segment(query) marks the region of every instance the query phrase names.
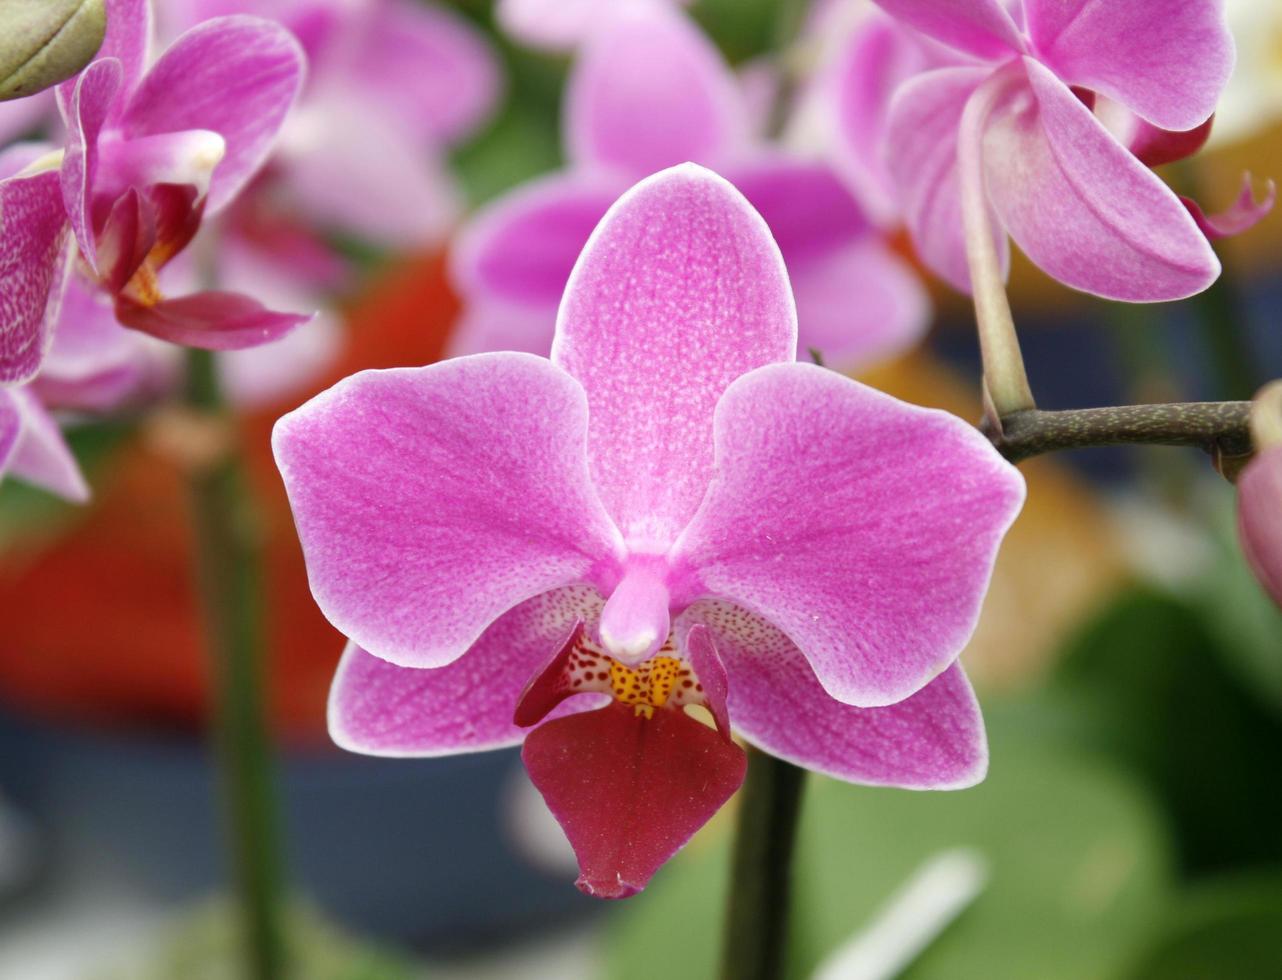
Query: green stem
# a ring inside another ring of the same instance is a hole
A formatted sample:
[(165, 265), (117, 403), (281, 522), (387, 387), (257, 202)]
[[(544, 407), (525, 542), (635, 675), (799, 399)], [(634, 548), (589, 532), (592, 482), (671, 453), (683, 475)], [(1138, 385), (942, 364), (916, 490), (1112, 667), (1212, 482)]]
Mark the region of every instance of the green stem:
[[(286, 960), (281, 907), (282, 878), (270, 742), (264, 719), (261, 583), (256, 555), (255, 533), (239, 467), (233, 455), (225, 454), (208, 465), (191, 467), (190, 488), (199, 580), (215, 689), (215, 737), (245, 940), (246, 976), (255, 980), (277, 980), (286, 974)], [(207, 417), (226, 418), (211, 353), (194, 349), (188, 353), (187, 406)]]
[(784, 969), (792, 877), (791, 866), (805, 770), (749, 747), (748, 772), (740, 795), (738, 823), (735, 841), (724, 940), (721, 976), (724, 980), (777, 980)]
[(1236, 470), (1235, 462), (1243, 462), (1251, 453), (1250, 402), (1212, 402), (1117, 406), (1060, 411), (1026, 410), (1004, 415), (998, 424), (985, 423), (983, 429), (996, 448), (1012, 463), (1052, 451), (1111, 445), (1138, 444), (1199, 447), (1214, 456), (1227, 476)]

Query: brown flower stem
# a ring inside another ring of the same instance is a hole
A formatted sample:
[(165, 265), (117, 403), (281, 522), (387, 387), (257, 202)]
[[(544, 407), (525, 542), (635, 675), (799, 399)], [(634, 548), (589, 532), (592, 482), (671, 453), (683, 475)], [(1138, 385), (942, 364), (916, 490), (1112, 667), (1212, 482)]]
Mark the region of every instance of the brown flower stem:
[[(282, 875), (270, 741), (264, 719), (261, 581), (258, 564), (255, 524), (236, 457), (228, 450), (187, 467), (198, 573), (215, 695), (214, 737), (245, 942), (245, 976), (254, 980), (277, 980), (287, 974), (281, 897)], [(213, 422), (229, 422), (218, 385), (213, 355), (206, 351), (188, 351), (186, 408)]]
[(1252, 451), (1249, 402), (1209, 402), (1119, 406), (1060, 411), (1026, 410), (1005, 414), (996, 425), (986, 422), (981, 428), (1004, 457), (1013, 463), (1045, 453), (1069, 449), (1111, 445), (1146, 444), (1199, 447), (1213, 456), (1222, 472), (1231, 479)]
[(755, 749), (748, 748), (748, 772), (740, 794), (738, 822), (734, 846), (721, 967), (722, 980), (775, 980), (782, 976), (785, 963), (792, 876), (791, 866), (805, 770)]

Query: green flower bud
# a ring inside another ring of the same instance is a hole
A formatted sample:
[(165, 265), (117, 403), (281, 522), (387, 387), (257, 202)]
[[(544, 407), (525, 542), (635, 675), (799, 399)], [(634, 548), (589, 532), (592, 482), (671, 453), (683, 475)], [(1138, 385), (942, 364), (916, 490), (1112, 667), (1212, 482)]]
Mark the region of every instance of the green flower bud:
[(101, 46), (106, 29), (106, 16), (103, 0), (0, 0), (0, 101), (29, 96), (67, 79), (79, 72), (91, 61)]

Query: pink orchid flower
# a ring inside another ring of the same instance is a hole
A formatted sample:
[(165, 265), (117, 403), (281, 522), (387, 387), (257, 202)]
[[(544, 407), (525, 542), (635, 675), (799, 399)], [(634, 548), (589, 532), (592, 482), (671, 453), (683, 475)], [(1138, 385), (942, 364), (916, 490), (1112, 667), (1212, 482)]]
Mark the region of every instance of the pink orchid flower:
[(157, 272), (192, 239), (204, 216), (226, 206), (262, 163), (303, 79), (303, 55), (296, 41), (282, 27), (256, 18), (236, 17), (207, 22), (186, 33), (144, 72), (151, 16), (144, 0), (113, 0), (108, 4), (109, 26), (100, 57), (57, 92), (68, 131), (65, 150), (44, 166), (39, 162), (0, 184), (0, 383), (15, 383), (35, 376), (51, 341), (74, 257), (77, 271), (113, 298), (116, 317), (127, 326), (180, 344), (218, 349), (249, 347), (281, 335), (309, 317), (271, 312), (246, 295), (205, 291), (172, 300), (160, 295)]
[[(744, 757), (729, 739), (729, 726), (770, 753), (838, 778), (880, 785), (938, 789), (968, 786), (984, 777), (987, 753), (979, 708), (956, 658), (973, 630), (1000, 540), (1023, 503), (1023, 481), (977, 431), (947, 413), (910, 406), (816, 365), (796, 362), (797, 320), (782, 256), (762, 218), (730, 183), (689, 163), (644, 179), (614, 204), (592, 235), (568, 281), (549, 360), (521, 352), (478, 353), (422, 368), (362, 372), (280, 419), (272, 437), (319, 606), (350, 640), (330, 697), (330, 730), (350, 750), (386, 756), (433, 756), (524, 744), (524, 763), (577, 852), (583, 890), (605, 898), (632, 895), (731, 795), (743, 777)], [(692, 704), (708, 710), (715, 731), (684, 712)]]
[[(160, 390), (171, 380), (167, 362), (159, 349), (169, 346), (139, 333), (122, 329), (116, 321), (109, 300), (76, 276), (68, 277), (58, 313), (59, 325), (36, 378), (20, 386), (0, 386), (0, 481), (10, 475), (76, 503), (88, 500), (89, 488), (50, 410), (97, 411), (115, 408)], [(18, 173), (52, 149), (45, 144), (19, 144), (0, 153), (0, 182)]]
[[(942, 0), (877, 0), (880, 7), (936, 44), (948, 47), (955, 64), (918, 74), (897, 90), (888, 119), (887, 159), (910, 230), (925, 263), (957, 288), (970, 290), (962, 199), (972, 194), (976, 212), (987, 214), (1002, 270), (1008, 261), (1008, 234), (1035, 264), (1068, 286), (1110, 298), (1134, 301), (1171, 300), (1201, 291), (1217, 278), (1220, 266), (1203, 232), (1177, 196), (1144, 164), (1183, 155), (1199, 144), (1232, 68), (1234, 49), (1219, 0), (1092, 2), (1085, 0), (977, 0), (965, 4)], [(1097, 96), (1125, 108), (1139, 120), (1123, 144), (1091, 111)]]
[[(595, 29), (608, 22), (611, 6), (598, 0), (499, 0), (495, 14), (497, 22), (508, 35), (530, 46), (556, 52), (570, 50), (587, 39)], [(691, 0), (649, 0), (658, 3), (673, 1), (687, 6)]]
[(169, 29), (181, 29), (219, 15), (252, 14), (279, 21), (300, 39), (308, 58), (309, 79), (295, 110), (287, 118), (271, 164), (249, 198), (267, 198), (275, 210), (302, 217), (318, 230), (343, 232), (389, 248), (419, 247), (438, 241), (459, 216), (458, 193), (443, 161), (446, 150), (475, 131), (494, 110), (501, 86), (497, 63), (484, 38), (459, 16), (418, 0), (177, 0), (166, 13)]
[(897, 185), (883, 151), (892, 96), (901, 84), (922, 72), (954, 62), (947, 51), (883, 12), (869, 0), (834, 0), (814, 6), (805, 28), (802, 42), (815, 51), (817, 65), (807, 82), (789, 134), (819, 147), (868, 211), (883, 225), (892, 226), (902, 222)]
[(918, 338), (927, 324), (929, 308), (925, 292), (908, 265), (888, 249), (862, 209), (827, 164), (788, 156), (751, 137), (750, 113), (741, 87), (715, 48), (683, 13), (663, 3), (623, 3), (582, 49), (567, 88), (563, 112), (568, 168), (516, 189), (479, 214), (463, 232), (453, 255), (452, 274), (467, 306), (454, 343), (457, 354), (502, 348), (547, 353), (558, 303), (572, 267), (589, 234), (619, 194), (637, 180), (663, 168), (692, 160), (727, 176), (765, 217), (784, 255), (799, 307), (802, 348), (818, 348), (833, 362), (845, 367), (895, 353)]

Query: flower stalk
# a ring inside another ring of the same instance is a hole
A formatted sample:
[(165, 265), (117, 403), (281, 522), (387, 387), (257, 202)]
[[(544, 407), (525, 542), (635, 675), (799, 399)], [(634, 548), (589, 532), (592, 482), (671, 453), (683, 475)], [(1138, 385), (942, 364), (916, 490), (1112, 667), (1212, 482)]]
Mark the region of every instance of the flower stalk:
[(792, 862), (805, 770), (750, 747), (747, 777), (741, 790), (724, 935), (721, 974), (723, 980), (772, 980), (782, 976), (785, 963), (792, 878)]
[(977, 88), (963, 110), (958, 142), (960, 192), (966, 251), (982, 359), (986, 402), (998, 419), (1010, 413), (1034, 409), (1035, 403), (1028, 380), (998, 257), (985, 186), (983, 164), (983, 135), (988, 118), (1009, 84), (1009, 71), (999, 71)]
[[(216, 702), (214, 732), (244, 932), (246, 976), (258, 980), (276, 980), (286, 974), (286, 954), (282, 921), (282, 875), (272, 774), (273, 764), (264, 716), (261, 586), (253, 528), (239, 466), (231, 453), (225, 452), (188, 468), (199, 586), (204, 610)], [(213, 355), (205, 350), (188, 351), (187, 407), (203, 417), (226, 421), (226, 411), (218, 385)]]
[(1108, 445), (1145, 444), (1198, 447), (1211, 454), (1224, 475), (1232, 479), (1253, 451), (1250, 427), (1251, 404), (1247, 401), (1116, 406), (1060, 411), (1027, 410), (1006, 414), (996, 424), (986, 421), (982, 428), (1002, 455), (1012, 463), (1049, 452)]

